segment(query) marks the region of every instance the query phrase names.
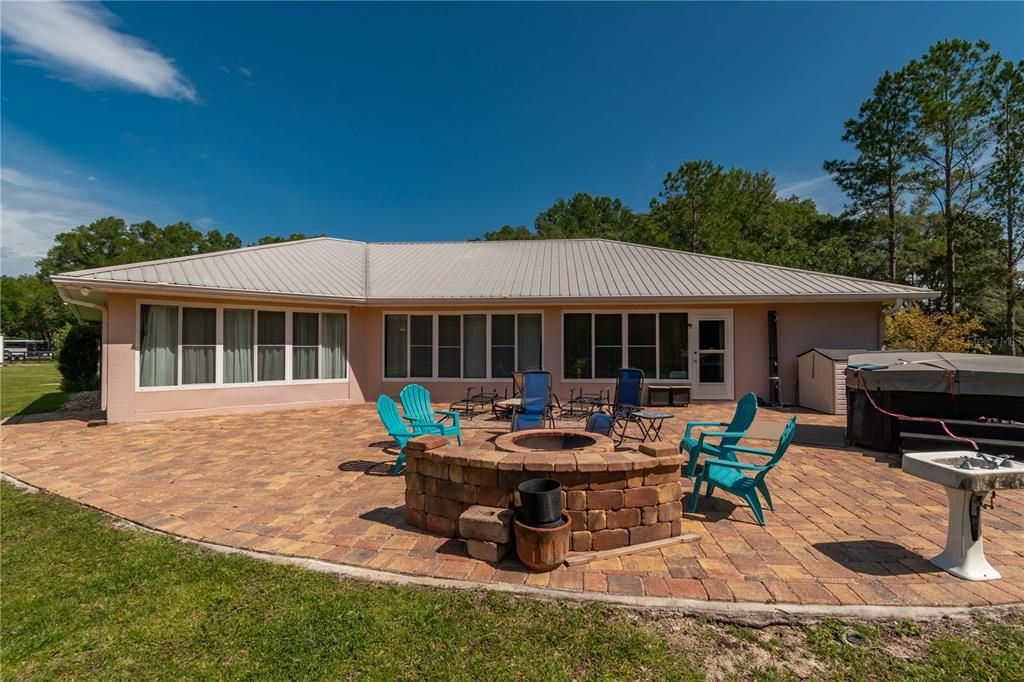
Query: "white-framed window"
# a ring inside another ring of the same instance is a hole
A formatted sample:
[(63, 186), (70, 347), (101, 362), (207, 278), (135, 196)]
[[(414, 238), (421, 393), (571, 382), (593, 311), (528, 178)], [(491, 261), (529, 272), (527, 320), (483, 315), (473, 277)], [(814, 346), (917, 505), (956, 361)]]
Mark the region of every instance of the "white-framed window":
[[(621, 367), (641, 368), (648, 379), (689, 381), (690, 356), (689, 321), (688, 312), (644, 312), (632, 313), (576, 312), (563, 312), (563, 378), (570, 380), (614, 379)], [(705, 375), (712, 376), (717, 371), (724, 371), (725, 356), (724, 347), (724, 327), (707, 324), (705, 335), (708, 346), (715, 346), (718, 358), (710, 357), (701, 361), (709, 367)], [(719, 338), (712, 338), (717, 331)]]
[(348, 381), (347, 332), (347, 314), (339, 312), (155, 302), (140, 302), (137, 307), (138, 318), (136, 366), (137, 389), (157, 390), (322, 381)]
[(513, 372), (542, 368), (542, 315), (538, 312), (477, 313), (385, 312), (384, 317), (384, 380), (428, 379), (449, 380), (512, 378)]

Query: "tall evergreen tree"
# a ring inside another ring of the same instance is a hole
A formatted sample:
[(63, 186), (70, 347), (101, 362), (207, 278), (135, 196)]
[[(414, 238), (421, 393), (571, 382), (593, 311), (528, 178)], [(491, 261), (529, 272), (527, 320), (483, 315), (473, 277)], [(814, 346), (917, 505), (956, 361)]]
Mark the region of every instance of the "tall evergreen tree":
[(913, 123), (916, 136), (915, 157), (919, 163), (918, 178), (920, 189), (934, 197), (942, 217), (945, 243), (944, 282), (944, 304), (947, 312), (955, 312), (957, 304), (957, 257), (958, 239), (979, 196), (981, 164), (989, 147), (990, 137), (988, 117), (992, 104), (991, 82), (1000, 60), (998, 54), (992, 54), (988, 43), (981, 41), (974, 43), (960, 39), (940, 41), (932, 45), (920, 60), (911, 60), (902, 74), (908, 81), (914, 102)]
[(1016, 63), (1006, 61), (994, 78), (995, 100), (991, 122), (991, 131), (995, 142), (992, 161), (987, 170), (984, 190), (989, 216), (1000, 224), (1005, 241), (1004, 299), (1005, 303), (1005, 333), (1009, 354), (1016, 355), (1018, 346), (1024, 346), (1016, 338), (1016, 314), (1018, 302), (1022, 297), (1021, 273), (1019, 268), (1024, 252), (1024, 147), (1024, 61)]
[(871, 221), (884, 215), (887, 262), (887, 279), (896, 282), (899, 278), (897, 265), (900, 242), (900, 225), (899, 215), (904, 196), (912, 187), (910, 168), (915, 144), (911, 124), (913, 102), (904, 76), (886, 71), (874, 88), (873, 96), (861, 105), (857, 118), (846, 121), (843, 140), (854, 144), (859, 156), (853, 161), (837, 160), (825, 161), (824, 168), (849, 199), (846, 209), (849, 214)]

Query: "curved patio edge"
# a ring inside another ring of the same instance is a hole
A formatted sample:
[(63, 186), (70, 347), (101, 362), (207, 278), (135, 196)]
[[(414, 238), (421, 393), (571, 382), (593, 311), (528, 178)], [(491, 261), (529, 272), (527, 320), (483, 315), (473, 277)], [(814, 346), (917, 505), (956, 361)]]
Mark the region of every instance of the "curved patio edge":
[(298, 556), (251, 550), (208, 542), (158, 529), (28, 483), (4, 473), (0, 473), (0, 480), (28, 492), (45, 492), (101, 513), (135, 529), (187, 543), (221, 554), (241, 555), (255, 560), (282, 565), (288, 565), (359, 581), (400, 586), (492, 592), (537, 599), (600, 604), (629, 609), (659, 612), (675, 616), (700, 616), (724, 622), (756, 626), (808, 624), (825, 620), (857, 621), (910, 620), (924, 621), (951, 618), (991, 617), (1024, 610), (1024, 602), (982, 606), (911, 606), (800, 604), (710, 601), (680, 598), (621, 595), (593, 592), (580, 592), (505, 583), (488, 583), (476, 581), (419, 576), (351, 565)]

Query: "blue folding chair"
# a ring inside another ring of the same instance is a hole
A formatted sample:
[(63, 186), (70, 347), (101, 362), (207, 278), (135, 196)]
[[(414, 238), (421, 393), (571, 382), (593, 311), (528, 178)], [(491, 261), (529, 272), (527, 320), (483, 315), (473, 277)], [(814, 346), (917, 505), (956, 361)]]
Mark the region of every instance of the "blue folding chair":
[[(434, 410), (431, 403), (429, 391), (420, 385), (416, 384), (409, 384), (403, 388), (399, 395), (406, 421), (410, 422), (413, 429), (424, 433), (437, 433), (448, 438), (454, 436), (460, 446), (462, 445), (460, 421), (460, 416), (457, 411), (445, 410)], [(435, 419), (435, 415), (440, 415), (441, 419)]]
[[(712, 458), (705, 460), (704, 467), (695, 483), (689, 506), (690, 513), (696, 512), (701, 485), (706, 484), (706, 496), (710, 497), (717, 487), (741, 498), (747, 502), (760, 526), (765, 526), (764, 514), (758, 494), (762, 496), (769, 509), (774, 512), (774, 505), (764, 480), (767, 473), (776, 466), (788, 449), (795, 434), (796, 417), (792, 417), (787, 424), (774, 452), (769, 450), (737, 445), (724, 445), (721, 450), (729, 455), (729, 459), (719, 458)], [(769, 461), (763, 465), (750, 464), (738, 461), (736, 453), (750, 454), (769, 457)], [(754, 476), (748, 476), (743, 472), (753, 472)]]
[(642, 397), (644, 381), (644, 374), (642, 370), (634, 368), (621, 368), (618, 373), (611, 414), (613, 418), (613, 422), (609, 435), (615, 434), (619, 446), (626, 438), (626, 431), (629, 424), (635, 422), (634, 413), (642, 411)]
[[(708, 421), (687, 423), (682, 441), (680, 441), (679, 451), (688, 453), (689, 457), (686, 469), (686, 476), (692, 478), (695, 474), (700, 454), (708, 456), (728, 459), (731, 455), (726, 446), (736, 445), (746, 434), (754, 420), (757, 410), (757, 396), (751, 392), (741, 396), (732, 419), (729, 423)], [(693, 427), (725, 427), (725, 431), (702, 431), (698, 437), (691, 434)], [(707, 442), (707, 439), (719, 439), (719, 443)]]
[(539, 428), (543, 428), (547, 422), (553, 429), (554, 425), (553, 413), (551, 407), (551, 376), (549, 371), (527, 371), (523, 377), (522, 402), (520, 407), (513, 415), (511, 427), (511, 431)]

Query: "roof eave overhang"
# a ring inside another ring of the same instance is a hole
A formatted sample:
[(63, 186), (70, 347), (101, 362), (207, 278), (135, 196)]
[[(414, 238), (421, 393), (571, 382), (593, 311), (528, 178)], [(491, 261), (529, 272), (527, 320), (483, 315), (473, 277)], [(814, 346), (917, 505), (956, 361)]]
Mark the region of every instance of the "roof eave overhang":
[(57, 275), (50, 278), (58, 288), (67, 287), (85, 288), (109, 293), (126, 294), (180, 296), (200, 298), (215, 298), (257, 300), (271, 300), (283, 302), (309, 303), (313, 302), (320, 303), (348, 305), (359, 305), (367, 303), (365, 298), (340, 297), (306, 293), (260, 292), (256, 291), (155, 283), (123, 282)]
[(871, 293), (865, 292), (755, 295), (659, 296), (519, 297), (484, 297), (462, 298), (430, 297), (417, 298), (399, 297), (374, 297), (366, 298), (330, 296), (319, 294), (268, 292), (154, 283), (125, 282), (57, 275), (50, 278), (57, 287), (85, 288), (112, 293), (220, 298), (305, 303), (317, 303), (384, 307), (405, 306), (520, 306), (618, 304), (665, 305), (696, 305), (738, 303), (807, 303), (870, 302), (889, 303), (901, 300), (921, 300), (936, 297), (938, 292), (927, 290), (901, 292)]
[(592, 297), (491, 297), (469, 298), (390, 298), (372, 297), (367, 300), (367, 304), (377, 307), (411, 306), (478, 306), (482, 305), (497, 306), (523, 306), (616, 304), (649, 305), (697, 305), (739, 303), (749, 304), (790, 303), (796, 302), (807, 303), (869, 302), (890, 303), (900, 300), (921, 300), (936, 297), (938, 292), (922, 291), (918, 292), (875, 294), (814, 294), (768, 295), (694, 296), (685, 297), (671, 296), (638, 296), (630, 297), (614, 296)]

